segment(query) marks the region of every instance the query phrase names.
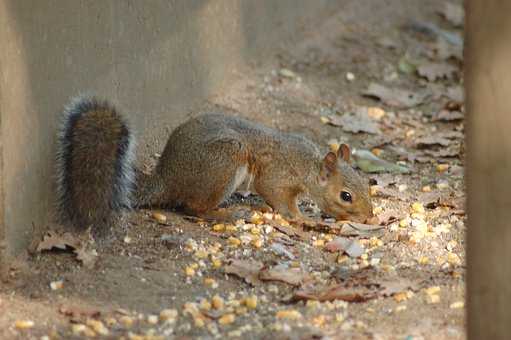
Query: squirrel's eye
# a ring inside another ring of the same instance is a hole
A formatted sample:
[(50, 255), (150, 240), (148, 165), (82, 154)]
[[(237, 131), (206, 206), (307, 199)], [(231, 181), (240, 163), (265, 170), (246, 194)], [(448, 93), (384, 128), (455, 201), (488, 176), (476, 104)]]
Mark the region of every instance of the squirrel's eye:
[(350, 193), (346, 191), (342, 191), (340, 195), (341, 199), (344, 201), (348, 202), (352, 202), (352, 197)]

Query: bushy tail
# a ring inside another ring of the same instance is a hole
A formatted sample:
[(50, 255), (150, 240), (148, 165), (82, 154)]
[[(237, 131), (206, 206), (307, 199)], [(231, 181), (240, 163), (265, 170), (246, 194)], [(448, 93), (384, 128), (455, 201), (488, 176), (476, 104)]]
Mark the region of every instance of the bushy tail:
[(134, 155), (135, 143), (133, 134), (125, 121), (111, 104), (92, 97), (81, 97), (73, 100), (64, 111), (58, 138), (58, 147), (56, 163), (58, 211), (62, 222), (83, 230), (91, 226), (94, 234), (102, 234), (108, 232), (116, 223), (122, 215), (123, 211), (132, 207), (132, 194), (135, 186)]

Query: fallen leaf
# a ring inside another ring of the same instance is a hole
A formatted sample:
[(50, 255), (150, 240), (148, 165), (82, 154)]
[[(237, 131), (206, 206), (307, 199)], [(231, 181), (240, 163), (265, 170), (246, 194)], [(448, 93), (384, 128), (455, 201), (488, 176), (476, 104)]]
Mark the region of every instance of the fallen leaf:
[(359, 257), (366, 251), (360, 244), (357, 240), (351, 240), (345, 237), (337, 237), (331, 241), (326, 244), (325, 249), (331, 252), (345, 252), (349, 256), (353, 258)]
[(420, 65), (417, 69), (417, 73), (422, 77), (426, 78), (428, 81), (433, 82), (439, 79), (451, 79), (457, 70), (454, 66), (444, 63), (428, 63)]
[(305, 288), (295, 292), (293, 298), (295, 300), (309, 300), (326, 301), (341, 300), (349, 302), (364, 302), (377, 297), (374, 293), (365, 288), (347, 288), (341, 285), (332, 285), (330, 286), (316, 288), (316, 287)]
[(259, 277), (259, 273), (263, 266), (261, 262), (254, 260), (244, 260), (230, 259), (228, 265), (224, 266), (225, 273), (235, 275), (243, 279), (248, 283), (255, 286), (260, 283)]
[(458, 4), (456, 4), (449, 2), (445, 2), (443, 8), (438, 13), (442, 16), (455, 27), (462, 27), (464, 23), (464, 10), (462, 6)]
[(290, 285), (297, 286), (301, 285), (307, 278), (309, 275), (300, 268), (290, 268), (285, 264), (280, 264), (271, 268), (266, 268), (262, 269), (259, 273), (259, 279), (263, 281), (278, 281), (290, 284)]
[(332, 125), (341, 127), (344, 131), (349, 132), (355, 133), (364, 132), (372, 134), (377, 134), (381, 133), (377, 123), (369, 117), (366, 109), (366, 113), (360, 110), (353, 113), (346, 113), (341, 116), (331, 116), (329, 123)]
[(415, 92), (399, 89), (390, 89), (382, 85), (375, 83), (371, 83), (368, 88), (363, 94), (365, 96), (376, 98), (388, 105), (400, 108), (410, 108), (418, 105), (422, 103), (429, 96), (423, 92)]
[(62, 234), (55, 231), (50, 230), (43, 236), (43, 240), (39, 243), (36, 249), (39, 252), (46, 250), (50, 250), (54, 248), (64, 250), (68, 247), (73, 248), (78, 248), (81, 242), (80, 239), (69, 233), (64, 233)]
[(298, 228), (288, 227), (290, 226), (284, 226), (274, 221), (271, 223), (267, 223), (269, 224), (279, 231), (291, 237), (292, 237), (304, 240), (308, 240), (310, 237), (310, 235), (302, 230)]
[(408, 173), (411, 171), (409, 169), (403, 166), (389, 162), (377, 157), (371, 151), (360, 149), (358, 149), (353, 152), (353, 159), (356, 166), (366, 173), (382, 173), (386, 172), (391, 173)]

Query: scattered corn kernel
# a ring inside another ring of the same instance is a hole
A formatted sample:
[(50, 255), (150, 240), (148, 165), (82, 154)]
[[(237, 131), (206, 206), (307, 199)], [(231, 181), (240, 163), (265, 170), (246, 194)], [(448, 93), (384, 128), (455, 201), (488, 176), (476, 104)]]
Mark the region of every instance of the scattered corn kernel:
[(153, 325), (157, 324), (159, 319), (157, 315), (148, 315), (147, 320), (149, 324), (153, 324)]
[(327, 124), (331, 121), (330, 120), (328, 117), (322, 116), (321, 116), (320, 119), (323, 124)]
[(295, 320), (301, 318), (302, 316), (300, 312), (296, 310), (281, 310), (276, 313), (276, 317), (279, 319), (286, 319)]
[(403, 311), (407, 309), (407, 306), (405, 305), (400, 305), (396, 307), (395, 312), (399, 312)]
[(312, 244), (313, 246), (318, 247), (324, 247), (325, 243), (325, 240), (323, 239), (317, 239), (319, 240), (314, 240)]
[(82, 324), (74, 324), (71, 326), (71, 330), (74, 335), (79, 335), (85, 332), (88, 327), (86, 325)]
[(214, 268), (220, 268), (222, 265), (222, 261), (219, 259), (216, 258), (212, 259), (212, 264)]
[(208, 253), (204, 250), (197, 250), (194, 255), (198, 258), (200, 259), (204, 259), (208, 257)]
[(383, 208), (379, 206), (373, 208), (373, 213), (374, 215), (378, 215), (382, 213), (383, 212)]
[(373, 148), (371, 151), (374, 155), (378, 157), (382, 154), (383, 150), (378, 148)]
[(408, 299), (408, 295), (407, 292), (400, 292), (395, 294), (394, 293), (393, 297), (396, 302), (400, 302), (405, 301)]
[(312, 323), (317, 327), (322, 327), (324, 326), (326, 322), (326, 318), (325, 315), (318, 315), (312, 319)]
[(432, 295), (427, 295), (427, 296), (426, 300), (428, 304), (435, 304), (441, 301), (439, 295), (434, 294)]
[(452, 303), (450, 306), (451, 309), (457, 309), (464, 308), (464, 301), (459, 301)]
[(212, 299), (212, 305), (214, 309), (220, 310), (224, 308), (224, 300), (218, 295), (214, 295)]
[(230, 224), (225, 226), (225, 231), (228, 232), (236, 232), (238, 229), (236, 225), (235, 225)]
[(34, 327), (35, 324), (34, 321), (28, 320), (17, 320), (15, 323), (15, 328), (20, 329), (29, 329), (33, 327)]
[(124, 325), (126, 327), (131, 327), (133, 325), (134, 321), (134, 319), (132, 317), (128, 316), (121, 316), (119, 319), (120, 323)]
[(188, 266), (185, 268), (185, 272), (186, 276), (190, 277), (194, 276), (196, 272), (195, 273), (195, 269), (190, 266)]
[(424, 207), (421, 202), (417, 202), (413, 203), (411, 207), (412, 207), (412, 211), (416, 213), (424, 213), (425, 211)]
[(159, 316), (162, 321), (169, 321), (174, 320), (176, 319), (178, 315), (178, 311), (175, 309), (165, 309), (160, 312)]
[(429, 263), (429, 258), (425, 256), (422, 256), (417, 260), (419, 264), (424, 265)]
[(335, 153), (337, 152), (340, 146), (339, 143), (335, 142), (331, 142), (333, 143), (329, 143), (330, 152), (331, 151)]
[(230, 324), (234, 322), (235, 320), (235, 314), (231, 313), (230, 313), (223, 315), (218, 321), (219, 324), (224, 325)]
[(167, 218), (166, 215), (163, 214), (158, 212), (153, 212), (152, 216), (156, 221), (161, 222), (161, 223), (166, 222)]
[(459, 265), (461, 264), (461, 260), (459, 256), (457, 254), (450, 252), (447, 255), (447, 262), (451, 264), (452, 265)]
[(433, 295), (439, 293), (441, 290), (442, 289), (438, 286), (431, 286), (433, 287), (426, 288), (425, 287), (424, 292), (429, 295)]
[(226, 230), (224, 229), (226, 229), (224, 224), (216, 224), (212, 226), (212, 230), (216, 232), (222, 232)]
[(422, 192), (430, 192), (432, 191), (431, 186), (427, 185), (422, 187)]
[(228, 242), (231, 246), (238, 247), (240, 244), (241, 246), (241, 240), (235, 237), (230, 237), (228, 238)]
[(208, 286), (212, 288), (216, 288), (218, 287), (218, 283), (212, 278), (206, 278), (204, 279), (204, 283), (207, 287)]
[(63, 281), (61, 280), (57, 281), (54, 281), (50, 283), (50, 286), (51, 290), (58, 290), (63, 288)]
[(438, 164), (436, 168), (437, 172), (444, 172), (448, 170), (449, 168), (449, 164)]
[(87, 325), (88, 326), (92, 328), (95, 332), (101, 335), (108, 335), (109, 333), (109, 331), (104, 325), (101, 321), (92, 319), (88, 319), (86, 323)]
[(255, 309), (257, 306), (257, 296), (253, 295), (252, 296), (246, 297), (244, 301), (245, 306), (250, 309)]

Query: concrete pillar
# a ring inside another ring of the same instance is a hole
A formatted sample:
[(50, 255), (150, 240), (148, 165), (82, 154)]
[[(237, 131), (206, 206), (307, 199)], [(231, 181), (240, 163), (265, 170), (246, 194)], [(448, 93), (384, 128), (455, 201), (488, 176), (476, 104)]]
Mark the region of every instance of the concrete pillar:
[(277, 45), (293, 37), (307, 19), (325, 16), (341, 5), (343, 1), (315, 0), (259, 0), (255, 1), (227, 0), (155, 0), (151, 1), (117, 0), (94, 1), (76, 0), (0, 0), (0, 100), (2, 149), (0, 173), (2, 180), (0, 187), (3, 197), (0, 207), (1, 235), (5, 235), (9, 251), (16, 254), (26, 246), (31, 234), (33, 224), (38, 228), (52, 220), (53, 204), (53, 160), (57, 115), (70, 97), (85, 91), (92, 91), (119, 103), (119, 109), (127, 115), (139, 137), (139, 154), (160, 150), (168, 131), (184, 120), (192, 106), (230, 83), (234, 71), (255, 58), (261, 57)]

